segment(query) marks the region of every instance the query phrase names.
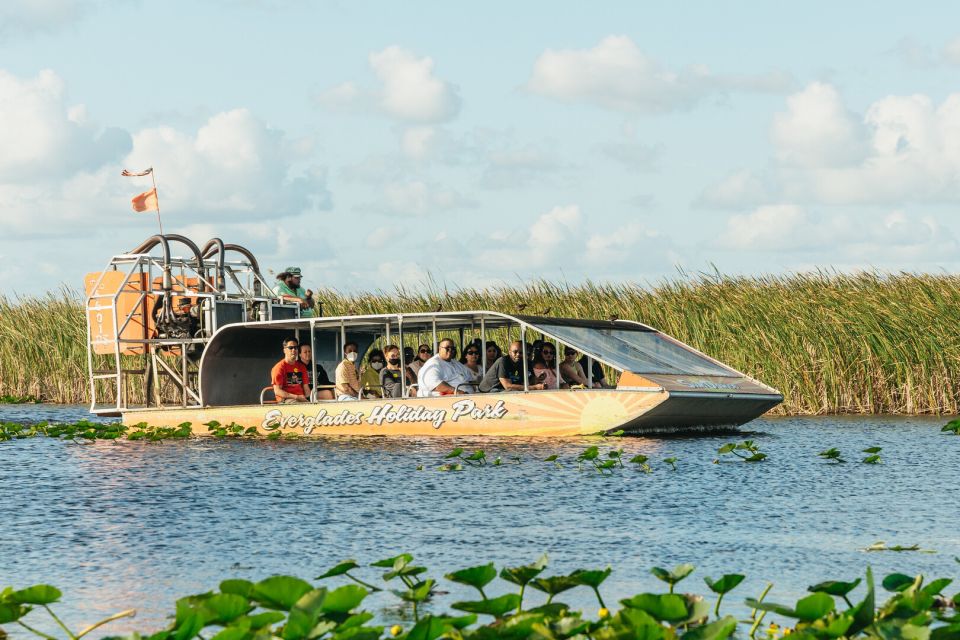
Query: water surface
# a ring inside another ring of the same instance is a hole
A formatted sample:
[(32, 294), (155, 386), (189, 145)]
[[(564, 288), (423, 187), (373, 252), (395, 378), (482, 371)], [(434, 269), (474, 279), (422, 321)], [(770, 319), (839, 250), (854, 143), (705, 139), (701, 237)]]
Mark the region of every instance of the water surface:
[[(442, 579), (445, 572), (493, 560), (499, 566), (532, 561), (544, 551), (550, 554), (549, 574), (614, 565), (614, 572), (603, 588), (606, 601), (661, 587), (648, 568), (691, 561), (698, 569), (682, 586), (704, 594), (703, 577), (738, 571), (749, 577), (727, 600), (733, 606), (775, 581), (771, 600), (784, 601), (801, 596), (807, 586), (824, 579), (854, 579), (870, 564), (881, 575), (892, 571), (956, 577), (960, 552), (960, 515), (955, 484), (960, 438), (939, 434), (940, 418), (827, 418), (758, 419), (744, 436), (757, 441), (770, 460), (760, 464), (713, 464), (717, 448), (732, 437), (638, 438), (592, 441), (338, 438), (280, 442), (197, 439), (187, 441), (71, 443), (42, 438), (0, 443), (0, 585), (56, 584), (66, 595), (57, 610), (78, 626), (130, 606), (139, 609), (137, 620), (104, 629), (111, 632), (162, 627), (176, 597), (210, 589), (229, 576), (255, 580), (279, 572), (311, 579), (345, 557), (369, 562), (404, 551), (412, 552), (451, 593), (440, 602), (473, 595)], [(623, 445), (626, 459), (639, 452), (650, 456), (655, 472), (649, 475), (627, 468), (609, 476), (577, 471), (573, 458), (589, 444), (600, 443), (602, 450)], [(443, 474), (435, 470), (451, 447), (484, 448), (490, 457), (520, 458), (520, 462)], [(76, 419), (87, 416), (83, 407), (0, 407), (0, 420)], [(865, 553), (862, 549), (879, 539), (892, 544), (918, 544), (937, 553)], [(378, 595), (364, 604), (388, 622), (402, 617), (391, 595)], [(559, 599), (595, 610), (589, 590), (574, 590)], [(815, 455), (825, 448), (838, 447), (851, 463), (831, 465)], [(883, 465), (859, 464), (867, 446), (883, 446)], [(379, 582), (379, 570), (368, 569), (357, 575)], [(670, 455), (680, 458), (675, 472), (661, 461)], [(563, 469), (542, 461), (559, 453)]]

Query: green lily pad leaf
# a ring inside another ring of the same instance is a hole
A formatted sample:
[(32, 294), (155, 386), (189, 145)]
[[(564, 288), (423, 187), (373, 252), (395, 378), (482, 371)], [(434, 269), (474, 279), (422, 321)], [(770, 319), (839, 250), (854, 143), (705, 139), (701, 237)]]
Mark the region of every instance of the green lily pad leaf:
[[(329, 594), (326, 588), (321, 587), (309, 591), (303, 594), (290, 609), (289, 615), (283, 630), (283, 639), (288, 640), (300, 640), (309, 636), (317, 623), (320, 616), (322, 603)], [(327, 620), (331, 628), (336, 624)]]
[(762, 611), (767, 611), (779, 614), (785, 617), (794, 618), (798, 618), (796, 611), (788, 606), (767, 601), (762, 602), (752, 598), (745, 599), (745, 603), (748, 607)]
[(350, 616), (336, 627), (338, 632), (346, 630), (353, 627), (361, 626), (373, 618), (374, 614), (367, 612), (362, 612)]
[(928, 585), (923, 587), (921, 591), (925, 594), (930, 595), (941, 595), (943, 590), (953, 582), (953, 579), (943, 578), (932, 580)]
[(496, 577), (497, 573), (496, 569), (493, 563), (468, 568), (453, 572), (445, 575), (445, 578), (451, 581), (481, 589), (492, 581)]
[(644, 464), (649, 460), (648, 456), (642, 455), (641, 453), (630, 458), (629, 462), (635, 464)]
[(254, 584), (248, 580), (238, 579), (229, 579), (221, 582), (219, 586), (221, 593), (228, 594), (233, 594), (248, 598), (252, 595), (254, 586)]
[(757, 452), (744, 459), (746, 463), (747, 462), (758, 462), (762, 461), (767, 458), (767, 454), (761, 452)]
[(247, 598), (240, 595), (228, 593), (222, 593), (213, 596), (203, 602), (203, 606), (213, 614), (208, 621), (215, 621), (221, 624), (226, 624), (247, 613), (253, 608), (250, 604)]
[(178, 611), (177, 616), (179, 621), (176, 628), (172, 632), (172, 636), (173, 640), (188, 640), (194, 637), (202, 630), (206, 623), (205, 617), (199, 610), (190, 607), (181, 599), (177, 604)]
[(685, 578), (695, 570), (695, 566), (691, 564), (686, 563), (678, 565), (671, 571), (658, 567), (653, 567), (650, 572), (661, 580), (670, 584), (676, 584)]
[(831, 596), (822, 592), (817, 592), (799, 600), (796, 605), (796, 617), (801, 620), (807, 622), (811, 622), (821, 618), (835, 609), (835, 602)]
[(412, 588), (404, 591), (393, 590), (393, 593), (405, 601), (410, 602), (420, 602), (424, 601), (430, 597), (432, 589), (435, 584), (434, 579), (429, 579), (417, 584)]
[(360, 565), (351, 559), (340, 562), (323, 574), (317, 577), (317, 580), (342, 575), (355, 568), (358, 568)]
[(257, 630), (284, 620), (286, 616), (278, 611), (269, 611), (249, 616), (250, 625), (252, 629)]
[(538, 606), (529, 609), (528, 612), (533, 613), (540, 613), (552, 618), (562, 617), (563, 613), (570, 610), (570, 606), (567, 604), (559, 602), (551, 602), (551, 603)]
[(826, 581), (807, 587), (808, 592), (820, 592), (835, 596), (845, 596), (859, 585), (863, 581), (859, 578), (852, 582), (836, 581)]
[(727, 443), (720, 447), (717, 451), (720, 455), (732, 452), (736, 448), (736, 444), (732, 443)]
[(568, 576), (579, 585), (588, 586), (592, 588), (597, 588), (612, 574), (612, 567), (608, 567), (602, 570), (591, 570), (577, 569)]
[(673, 594), (657, 594), (643, 593), (621, 601), (624, 606), (644, 611), (654, 618), (660, 621), (672, 622), (684, 620), (689, 616), (687, 605), (681, 596)]
[(454, 609), (471, 613), (490, 615), (496, 618), (501, 618), (507, 613), (516, 609), (520, 603), (520, 598), (518, 594), (514, 593), (508, 593), (501, 596), (481, 601), (473, 601), (455, 602), (450, 606)]
[(556, 453), (545, 458), (545, 461), (550, 462), (556, 461), (558, 459), (558, 455)]
[(854, 636), (864, 629), (873, 624), (875, 617), (875, 595), (874, 580), (872, 570), (869, 566), (866, 573), (867, 581), (867, 592), (863, 600), (851, 611), (854, 619), (853, 623), (847, 632), (849, 636)]
[(683, 640), (723, 640), (732, 636), (737, 627), (737, 619), (729, 615), (704, 625), (693, 628), (683, 635)]
[(547, 564), (547, 555), (543, 554), (538, 560), (530, 564), (517, 567), (501, 569), (500, 577), (512, 583), (523, 586), (527, 584), (543, 571)]
[(396, 556), (380, 560), (373, 563), (369, 566), (377, 567), (396, 568), (397, 562), (402, 560), (404, 564), (407, 564), (413, 560), (413, 556), (407, 553), (403, 553)]
[(14, 622), (28, 613), (31, 609), (30, 607), (26, 607), (19, 604), (6, 602), (0, 602), (0, 624)]
[(865, 453), (876, 454), (882, 451), (882, 447), (873, 446), (875, 447), (870, 447), (863, 450), (861, 450)]
[(448, 459), (452, 458), (459, 457), (464, 451), (462, 447), (455, 447), (451, 452), (444, 456), (444, 459)]
[(498, 632), (501, 638), (527, 639), (533, 634), (533, 626), (544, 623), (546, 617), (543, 613), (523, 612), (507, 618), (501, 623)]
[(348, 629), (342, 632), (337, 633), (333, 635), (333, 640), (379, 640), (383, 633), (383, 627), (368, 627), (362, 626)]
[(450, 627), (445, 617), (439, 617), (430, 615), (426, 615), (417, 622), (407, 635), (406, 640), (434, 640), (447, 631)]
[(884, 589), (891, 592), (900, 592), (912, 585), (914, 581), (914, 578), (900, 573), (894, 573), (886, 576), (881, 583)]
[(715, 581), (708, 577), (704, 577), (704, 581), (711, 590), (718, 594), (726, 594), (740, 584), (746, 577), (740, 574), (725, 574), (719, 579)]
[(50, 585), (42, 584), (38, 584), (21, 590), (15, 591), (10, 595), (9, 600), (14, 603), (43, 605), (57, 602), (60, 598), (62, 594), (60, 590)]
[(368, 591), (359, 585), (345, 585), (327, 593), (322, 602), (321, 608), (324, 612), (331, 613), (347, 613), (360, 604), (364, 598), (368, 595)]
[(305, 581), (295, 577), (287, 576), (272, 576), (254, 585), (252, 597), (258, 601), (267, 608), (289, 611), (302, 596), (314, 588)]
[(547, 594), (553, 596), (568, 590), (574, 588), (580, 584), (568, 576), (553, 576), (544, 578), (536, 578), (529, 583), (531, 587)]
[(242, 624), (228, 626), (223, 629), (212, 637), (211, 640), (241, 640), (248, 636), (250, 629), (250, 624), (249, 620), (244, 620)]

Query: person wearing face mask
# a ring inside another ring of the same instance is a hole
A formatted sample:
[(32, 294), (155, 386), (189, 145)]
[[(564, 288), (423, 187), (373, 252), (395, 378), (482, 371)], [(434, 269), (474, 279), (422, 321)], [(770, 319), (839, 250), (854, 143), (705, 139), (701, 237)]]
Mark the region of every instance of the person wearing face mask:
[(368, 356), (368, 364), (362, 368), (360, 379), (360, 384), (364, 391), (364, 397), (382, 397), (382, 393), (380, 387), (380, 374), (385, 365), (385, 357), (383, 352), (379, 349), (372, 349)]
[(358, 348), (356, 342), (348, 342), (343, 346), (344, 358), (338, 365), (335, 372), (335, 389), (338, 400), (342, 401), (357, 400), (361, 388), (356, 366), (356, 362), (358, 358)]
[(402, 381), (403, 372), (401, 368), (400, 349), (395, 345), (390, 345), (385, 348), (384, 353), (386, 361), (386, 366), (380, 371), (379, 378), (384, 397), (398, 398), (402, 397), (403, 386)]

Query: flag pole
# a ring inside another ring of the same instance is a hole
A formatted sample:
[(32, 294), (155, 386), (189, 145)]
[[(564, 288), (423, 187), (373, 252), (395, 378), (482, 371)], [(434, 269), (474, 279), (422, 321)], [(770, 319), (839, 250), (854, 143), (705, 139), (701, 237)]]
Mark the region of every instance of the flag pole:
[(158, 194), (155, 176), (155, 172), (151, 166), (150, 173), (153, 184), (154, 193), (157, 201), (157, 215), (158, 223), (161, 235), (164, 235), (160, 214), (159, 196)]

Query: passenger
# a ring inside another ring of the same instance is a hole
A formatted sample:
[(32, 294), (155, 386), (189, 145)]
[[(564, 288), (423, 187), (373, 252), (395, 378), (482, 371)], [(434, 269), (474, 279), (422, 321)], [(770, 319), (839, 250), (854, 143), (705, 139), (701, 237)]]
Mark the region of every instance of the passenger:
[(416, 359), (413, 359), (409, 366), (410, 371), (412, 372), (414, 376), (418, 376), (420, 369), (424, 364), (432, 355), (432, 350), (427, 344), (421, 344), (418, 349), (417, 355)]
[(307, 371), (303, 364), (298, 361), (298, 341), (291, 338), (283, 341), (283, 358), (272, 368), (271, 379), (275, 396), (278, 402), (287, 403), (308, 402), (310, 390)]
[(390, 345), (385, 348), (384, 353), (386, 360), (386, 365), (380, 372), (379, 378), (383, 393), (383, 397), (387, 397), (398, 398), (402, 397), (403, 386), (401, 378), (403, 374), (401, 369), (400, 350), (396, 345)]
[(379, 349), (373, 349), (368, 356), (368, 364), (361, 370), (360, 383), (364, 391), (364, 395), (368, 397), (382, 397), (382, 393), (380, 387), (380, 372), (384, 369), (385, 360), (384, 353)]
[(468, 393), (472, 390), (462, 388), (461, 385), (469, 383), (468, 370), (455, 359), (456, 353), (456, 347), (452, 339), (442, 339), (438, 347), (438, 354), (428, 359), (419, 370), (418, 377), (418, 397), (425, 397)]
[[(594, 388), (611, 388), (611, 385), (607, 384), (603, 368), (599, 362), (593, 359), (592, 368), (592, 379)], [(588, 355), (584, 355), (580, 358), (579, 363), (586, 376), (586, 372), (588, 368)]]
[(300, 285), (302, 275), (300, 267), (287, 267), (284, 271), (277, 275), (277, 279), (280, 281), (276, 289), (276, 295), (283, 300), (289, 302), (295, 302), (299, 304), (301, 309), (300, 314), (300, 318), (310, 318), (314, 317), (314, 310), (312, 305), (312, 301), (308, 304), (307, 297), (307, 293)]
[[(317, 361), (316, 366), (317, 373), (316, 390), (316, 400), (334, 400), (334, 395), (332, 387), (333, 383), (330, 381), (327, 373), (321, 364)], [(312, 370), (312, 347), (308, 344), (301, 344), (299, 348), (299, 360), (304, 366), (307, 372), (307, 377), (306, 381), (308, 385), (312, 385), (310, 378)]]
[(482, 380), (484, 373), (481, 363), (480, 352), (480, 347), (475, 343), (470, 343), (466, 348), (463, 356), (460, 361), (469, 371), (471, 375), (471, 381), (478, 384)]
[(355, 363), (358, 357), (358, 348), (356, 342), (348, 342), (343, 346), (344, 358), (338, 365), (335, 372), (335, 388), (337, 400), (342, 401), (359, 400), (360, 385)]
[(498, 344), (494, 341), (487, 341), (486, 346), (486, 365), (488, 371), (503, 355), (502, 351)]
[(576, 359), (577, 352), (572, 347), (564, 347), (564, 359), (560, 366), (561, 376), (566, 383), (571, 386), (577, 385), (578, 386), (589, 387), (587, 378), (580, 364)]
[[(524, 390), (523, 377), (522, 346), (521, 341), (515, 341), (510, 344), (508, 355), (501, 356), (486, 372), (479, 388), (481, 392), (508, 391), (520, 391)], [(530, 380), (527, 387), (532, 390), (538, 390), (546, 388), (542, 382)]]
[(556, 374), (556, 354), (554, 345), (550, 343), (542, 343), (539, 357), (535, 359), (533, 367), (534, 374), (544, 376), (543, 381), (546, 389), (556, 389), (568, 387), (565, 383), (560, 383)]

